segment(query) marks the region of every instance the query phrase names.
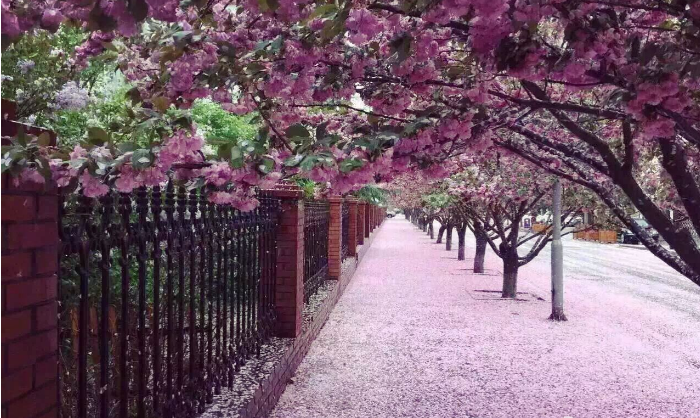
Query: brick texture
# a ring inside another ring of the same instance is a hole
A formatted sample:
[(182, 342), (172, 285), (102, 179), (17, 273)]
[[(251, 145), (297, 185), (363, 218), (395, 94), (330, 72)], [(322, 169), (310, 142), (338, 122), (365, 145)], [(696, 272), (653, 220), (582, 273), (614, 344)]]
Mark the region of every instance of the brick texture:
[(2, 331), (2, 409), (4, 418), (57, 417), (57, 308), (58, 232), (57, 221), (59, 200), (55, 187), (33, 184), (15, 184), (5, 173), (2, 180)]
[(275, 330), (278, 337), (296, 337), (301, 333), (302, 321), (303, 302), (304, 222), (303, 192), (297, 187), (287, 186), (280, 189), (264, 191), (265, 194), (281, 199), (282, 209), (277, 234), (277, 255), (275, 301), (276, 319)]

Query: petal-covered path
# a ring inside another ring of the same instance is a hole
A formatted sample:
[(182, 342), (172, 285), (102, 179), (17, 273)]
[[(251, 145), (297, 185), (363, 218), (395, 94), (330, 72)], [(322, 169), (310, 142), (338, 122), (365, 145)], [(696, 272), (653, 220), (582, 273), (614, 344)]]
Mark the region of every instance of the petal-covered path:
[(562, 324), (546, 321), (549, 311), (546, 274), (542, 268), (522, 269), (519, 290), (523, 292), (520, 301), (500, 300), (492, 291), (500, 287), (499, 265), (492, 255), (487, 261), (487, 274), (476, 275), (467, 270), (468, 262), (457, 262), (456, 251), (447, 252), (401, 217), (386, 221), (350, 284), (272, 414), (275, 418), (357, 417), (700, 417), (700, 322), (695, 315), (664, 310), (663, 306), (617, 294), (612, 295), (598, 284), (580, 280), (568, 287), (567, 312), (571, 321)]

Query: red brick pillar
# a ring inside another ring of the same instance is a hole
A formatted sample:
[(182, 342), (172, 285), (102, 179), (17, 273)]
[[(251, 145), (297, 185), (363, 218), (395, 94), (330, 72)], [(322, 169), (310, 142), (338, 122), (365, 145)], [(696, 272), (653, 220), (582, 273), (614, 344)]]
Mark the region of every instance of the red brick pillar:
[(358, 201), (355, 199), (349, 198), (345, 200), (348, 202), (349, 212), (349, 224), (348, 255), (353, 256), (357, 256), (358, 236)]
[(303, 302), (303, 274), (304, 252), (304, 215), (303, 192), (297, 187), (293, 185), (283, 185), (278, 189), (266, 191), (269, 195), (280, 199), (282, 209), (277, 234), (277, 261), (275, 299), (276, 323), (275, 328), (276, 336), (294, 338), (301, 334)]
[(342, 261), (342, 209), (343, 199), (340, 197), (329, 197), (329, 220), (328, 243), (328, 271), (329, 279), (336, 279), (340, 278)]
[(7, 418), (31, 418), (41, 416), (57, 416), (58, 371), (57, 362), (58, 347), (57, 342), (57, 281), (59, 248), (58, 227), (58, 196), (55, 188), (31, 184), (15, 186), (9, 176), (3, 174), (2, 179), (2, 326), (2, 417)]
[(364, 244), (364, 238), (368, 236), (366, 225), (366, 218), (367, 202), (359, 202), (358, 206), (359, 210), (358, 212), (359, 230), (358, 228), (359, 236), (359, 243), (360, 245)]

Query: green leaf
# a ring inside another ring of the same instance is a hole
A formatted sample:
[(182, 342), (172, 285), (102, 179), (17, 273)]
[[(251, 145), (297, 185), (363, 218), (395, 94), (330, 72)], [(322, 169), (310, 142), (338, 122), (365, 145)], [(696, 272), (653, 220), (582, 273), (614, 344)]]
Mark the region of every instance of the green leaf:
[(79, 159), (74, 159), (69, 161), (69, 165), (71, 168), (78, 169), (82, 167), (87, 160), (88, 159), (82, 158), (77, 158)]
[(251, 75), (261, 71), (265, 68), (264, 67), (263, 65), (257, 62), (253, 62), (249, 64), (248, 64), (245, 69), (246, 73)]
[(23, 147), (25, 147), (28, 145), (28, 141), (29, 139), (25, 132), (23, 126), (19, 126), (16, 138), (17, 143)]
[(271, 41), (267, 40), (265, 41), (259, 41), (256, 45), (254, 49), (255, 52), (259, 52), (264, 50), (270, 45)]
[(233, 145), (230, 143), (224, 143), (220, 145), (219, 146), (217, 150), (217, 156), (222, 159), (230, 161), (231, 159), (231, 152)]
[(260, 164), (258, 168), (262, 173), (267, 174), (274, 170), (275, 166), (275, 160), (270, 157), (267, 156), (262, 159)]
[(318, 141), (318, 144), (324, 146), (332, 146), (339, 142), (342, 138), (338, 135), (333, 134), (335, 135), (328, 135)]
[(232, 167), (236, 168), (240, 168), (243, 167), (244, 163), (245, 163), (243, 154), (240, 148), (234, 145), (231, 149), (231, 163)]
[(50, 146), (52, 141), (51, 142), (51, 137), (49, 133), (47, 132), (43, 132), (38, 136), (37, 141), (40, 146)]
[(287, 128), (286, 132), (286, 136), (290, 138), (309, 138), (310, 134), (308, 130), (301, 124), (294, 124)]
[(138, 149), (138, 145), (136, 143), (132, 142), (122, 142), (117, 145), (118, 150), (122, 153), (132, 152)]
[(331, 3), (332, 4), (326, 4), (317, 6), (307, 19), (308, 22), (318, 17), (325, 17), (337, 12), (338, 9), (336, 5)]
[(307, 171), (311, 170), (317, 163), (318, 161), (316, 157), (314, 156), (309, 155), (304, 158), (301, 163), (300, 166), (301, 169)]
[(87, 138), (89, 143), (100, 146), (105, 144), (109, 142), (110, 138), (108, 133), (103, 129), (99, 127), (89, 127), (87, 133)]
[(283, 45), (283, 38), (281, 35), (277, 37), (271, 42), (270, 47), (271, 52), (275, 53), (275, 54), (279, 52), (281, 49)]
[(135, 169), (143, 169), (147, 168), (151, 166), (153, 162), (153, 155), (149, 149), (137, 149), (133, 154), (131, 159), (132, 165)]
[(274, 11), (279, 7), (279, 3), (278, 0), (258, 0), (258, 4), (261, 12), (265, 12)]
[(345, 30), (345, 20), (340, 21), (337, 19), (326, 21), (320, 35), (323, 42), (327, 42), (331, 40), (341, 33)]
[(139, 103), (142, 102), (142, 98), (139, 89), (135, 87), (126, 92), (125, 94), (127, 98), (129, 98), (134, 105)]
[(297, 166), (304, 158), (304, 156), (300, 154), (299, 154), (288, 157), (283, 163), (285, 166), (292, 167)]
[(339, 168), (341, 172), (346, 173), (347, 173), (354, 170), (354, 169), (361, 168), (364, 164), (365, 163), (361, 160), (356, 159), (352, 158), (351, 158), (343, 160), (339, 164)]

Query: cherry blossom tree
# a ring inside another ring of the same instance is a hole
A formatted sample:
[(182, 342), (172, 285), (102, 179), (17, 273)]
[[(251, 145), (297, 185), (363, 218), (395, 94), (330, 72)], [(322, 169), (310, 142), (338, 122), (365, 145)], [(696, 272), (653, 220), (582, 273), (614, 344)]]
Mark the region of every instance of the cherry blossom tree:
[[(53, 154), (31, 162), (26, 168), (44, 170), (49, 164), (58, 180), (77, 179), (90, 195), (105, 191), (97, 183), (125, 189), (158, 182), (169, 171), (183, 178), (200, 178), (213, 189), (210, 199), (243, 207), (254, 205), (252, 188), (298, 172), (343, 194), (374, 181), (389, 181), (402, 172), (421, 170), (434, 177), (446, 176), (452, 156), (475, 154), (494, 145), (511, 151), (532, 165), (592, 190), (651, 251), (681, 273), (700, 285), (700, 249), (692, 236), (700, 231), (698, 157), (700, 150), (700, 108), (697, 94), (700, 78), (700, 0), (613, 0), (550, 0), (336, 1), (304, 0), (208, 1), (144, 0), (30, 1), (2, 2), (3, 46), (40, 28), (53, 31), (61, 24), (80, 24), (91, 34), (73, 57), (78, 66), (107, 50), (116, 52), (116, 64), (134, 86), (131, 97), (142, 109), (144, 123), (167, 122), (161, 141), (144, 150), (76, 153), (84, 160), (62, 159)], [(231, 113), (258, 113), (266, 128), (247, 146), (222, 149), (215, 158), (201, 156), (201, 139), (194, 134), (186, 114), (194, 99), (210, 97)], [(630, 205), (640, 212), (668, 243), (671, 251), (655, 243), (624, 209)], [(673, 222), (664, 211), (670, 207), (688, 221), (689, 227)], [(20, 149), (9, 162), (28, 161)]]
[[(495, 158), (488, 158), (481, 162), (471, 161), (464, 161), (465, 166), (463, 170), (454, 174), (447, 180), (448, 191), (455, 199), (454, 211), (460, 215), (465, 225), (460, 231), (460, 245), (463, 245), (463, 229), (470, 225), (477, 239), (488, 244), (494, 252), (503, 262), (503, 279), (502, 298), (513, 298), (517, 296), (517, 278), (519, 268), (533, 260), (552, 240), (552, 224), (540, 231), (526, 231), (522, 229), (522, 218), (551, 207), (551, 190), (554, 182), (553, 177), (542, 170), (522, 164), (517, 164), (516, 156), (505, 156), (498, 153)], [(571, 188), (564, 200), (564, 209), (561, 216), (562, 227), (570, 227), (587, 203), (586, 194)], [(477, 250), (482, 265), (478, 266), (483, 272), (483, 253), (484, 249)], [(524, 255), (519, 252), (521, 248), (525, 249)]]

